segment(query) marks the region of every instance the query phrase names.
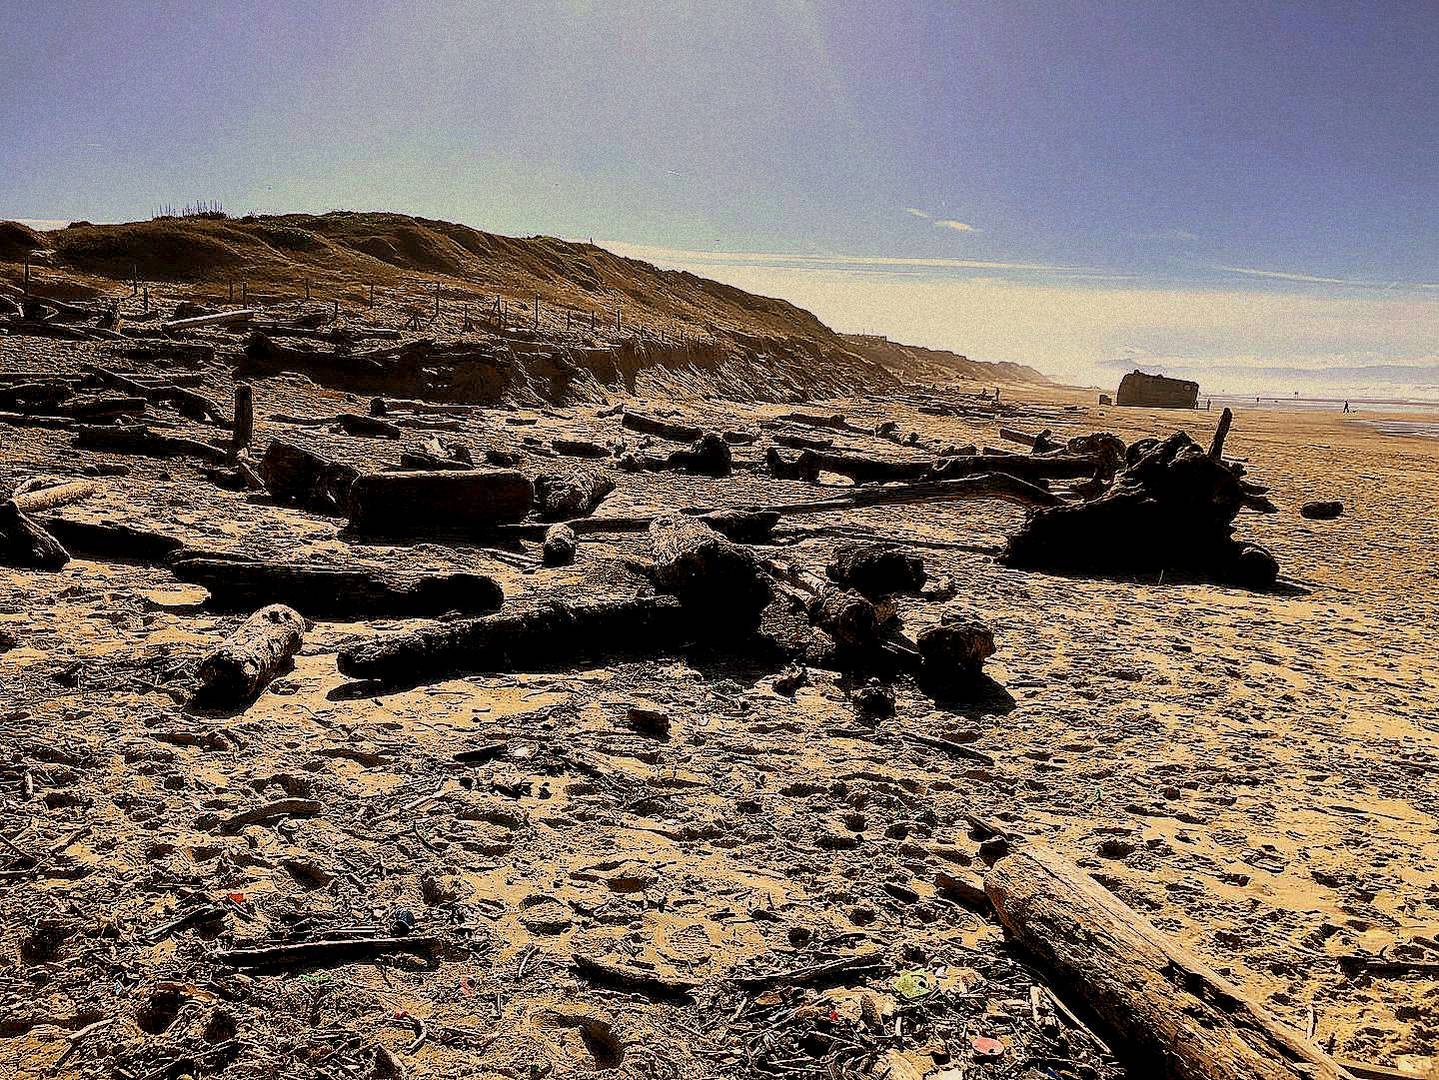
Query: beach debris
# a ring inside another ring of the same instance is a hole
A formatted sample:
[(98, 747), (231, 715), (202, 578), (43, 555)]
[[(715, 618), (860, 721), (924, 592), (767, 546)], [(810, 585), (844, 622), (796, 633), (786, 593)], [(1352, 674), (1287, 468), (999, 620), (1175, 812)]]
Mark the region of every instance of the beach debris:
[(311, 618), (386, 618), (434, 616), (449, 612), (477, 614), (494, 610), (504, 602), (503, 590), (492, 576), (468, 573), (420, 574), (402, 578), (365, 569), (270, 561), (225, 555), (186, 552), (171, 561), (169, 567), (178, 579), (204, 586), (210, 593), (210, 606), (220, 610), (246, 610), (261, 605), (285, 602)]
[(1034, 511), (1009, 539), (1000, 560), (1010, 567), (1080, 573), (1125, 574), (1177, 571), (1203, 575), (1228, 583), (1254, 588), (1271, 588), (1278, 575), (1278, 562), (1262, 547), (1233, 538), (1233, 520), (1250, 499), (1237, 468), (1205, 452), (1181, 431), (1158, 443), (1137, 443), (1129, 449), (1130, 462), (1104, 494), (1085, 502)]
[(534, 505), (534, 485), (523, 474), (510, 470), (484, 470), (462, 471), (439, 470), (431, 472), (382, 472), (359, 475), (349, 491), (349, 527), (358, 533), (397, 535), (429, 531), (469, 531), (523, 519)]
[(234, 705), (252, 701), (286, 667), (302, 645), (306, 626), (304, 618), (293, 609), (282, 604), (273, 604), (254, 613), (226, 640), (202, 660), (197, 671), (199, 687), (195, 698), (205, 704)]
[(1168, 936), (1064, 857), (1046, 846), (1031, 843), (999, 860), (986, 876), (986, 890), (1003, 927), (1026, 951), (1081, 998), (1132, 1051), (1147, 1060), (1167, 1062), (1166, 1074), (1193, 1080), (1228, 1080), (1240, 1076), (1295, 1080), (1314, 1078), (1337, 1080), (1347, 1075), (1329, 1055), (1297, 1032), (1286, 1028), (1260, 1003)]
[(841, 544), (837, 547), (826, 568), (828, 576), (837, 583), (851, 587), (868, 597), (875, 598), (895, 593), (918, 593), (924, 586), (927, 576), (922, 559), (906, 552), (894, 545), (858, 542)]
[(578, 538), (573, 528), (563, 523), (556, 523), (546, 530), (542, 544), (542, 563), (549, 568), (572, 564), (577, 554)]
[(1310, 501), (1303, 504), (1300, 509), (1301, 516), (1307, 519), (1318, 520), (1330, 520), (1340, 517), (1344, 512), (1344, 506), (1341, 500), (1323, 500), (1321, 501)]

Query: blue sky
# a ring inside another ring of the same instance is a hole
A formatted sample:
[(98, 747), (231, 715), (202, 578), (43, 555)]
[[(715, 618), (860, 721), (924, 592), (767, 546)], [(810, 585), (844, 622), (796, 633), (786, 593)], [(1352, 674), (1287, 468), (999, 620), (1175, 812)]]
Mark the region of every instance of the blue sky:
[(1427, 3), (1103, 2), (614, 2), (571, 0), (495, 3), (64, 2), (11, 6), (0, 51), (0, 217), (115, 220), (145, 216), (160, 204), (217, 199), (236, 211), (396, 208), (503, 232), (587, 237), (802, 302), (842, 329), (871, 329), (988, 358), (1026, 360), (1076, 378), (1119, 356), (1194, 367), (1439, 364), (1439, 80), (1439, 4)]

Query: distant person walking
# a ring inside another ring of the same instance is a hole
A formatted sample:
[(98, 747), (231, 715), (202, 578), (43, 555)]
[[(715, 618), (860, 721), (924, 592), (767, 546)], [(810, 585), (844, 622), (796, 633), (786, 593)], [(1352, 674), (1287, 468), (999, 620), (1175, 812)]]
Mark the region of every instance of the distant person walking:
[(1343, 413), (1347, 415), (1351, 411), (1349, 402), (1345, 400), (1343, 408)]

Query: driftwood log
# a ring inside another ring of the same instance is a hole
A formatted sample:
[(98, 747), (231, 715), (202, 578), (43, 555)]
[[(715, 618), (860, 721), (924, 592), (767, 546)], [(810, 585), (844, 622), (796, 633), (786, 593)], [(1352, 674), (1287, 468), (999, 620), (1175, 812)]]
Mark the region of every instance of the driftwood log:
[(199, 687), (196, 698), (205, 703), (217, 705), (234, 705), (252, 701), (289, 662), (302, 645), (306, 621), (297, 611), (280, 604), (274, 604), (257, 611), (217, 648), (201, 661), (198, 671)]
[(547, 529), (542, 546), (542, 561), (545, 566), (553, 567), (572, 564), (577, 554), (578, 537), (570, 526), (558, 522)]
[(49, 514), (40, 520), (40, 524), (75, 556), (92, 559), (127, 559), (150, 563), (159, 562), (181, 548), (182, 542), (174, 537), (137, 528), (126, 523), (77, 521)]
[(680, 442), (693, 443), (701, 437), (703, 431), (696, 427), (664, 420), (626, 411), (622, 417), (621, 423), (624, 428), (638, 432)]
[(585, 603), (543, 602), (522, 611), (429, 626), (416, 631), (361, 642), (339, 650), (338, 670), (347, 676), (394, 685), (411, 685), (468, 672), (521, 670), (529, 666), (570, 665), (585, 657), (601, 659), (630, 654), (650, 654), (674, 651), (706, 632), (675, 598), (653, 596)]
[(1211, 968), (1193, 952), (1170, 939), (1073, 864), (1050, 849), (1033, 844), (1004, 857), (987, 875), (985, 887), (996, 914), (1010, 934), (1053, 973), (1059, 985), (1072, 988), (1125, 1046), (1140, 1055), (1151, 1069), (1142, 1074), (1181, 1080), (1345, 1080), (1349, 1074), (1311, 1042), (1280, 1024), (1265, 1008)]
[(601, 473), (578, 468), (561, 472), (541, 473), (534, 478), (535, 508), (537, 514), (543, 521), (585, 517), (592, 513), (615, 488), (614, 482)]
[(1031, 482), (1054, 479), (1069, 479), (1094, 475), (1101, 467), (1101, 461), (1095, 456), (1066, 454), (1032, 455), (994, 453), (981, 453), (944, 458), (935, 464), (933, 475), (939, 479), (951, 479), (990, 473), (1001, 473)]
[(210, 556), (183, 556), (172, 561), (170, 569), (178, 579), (203, 586), (210, 592), (210, 606), (222, 610), (246, 610), (283, 601), (311, 618), (372, 618), (429, 617), (455, 611), (471, 615), (491, 611), (503, 604), (503, 590), (491, 576), (465, 573), (427, 575), (399, 582), (365, 569), (350, 569)]
[(684, 605), (699, 618), (726, 628), (752, 628), (772, 594), (768, 576), (751, 550), (734, 543), (715, 530), (691, 517), (676, 515), (659, 518), (648, 528), (656, 587), (679, 598)]
[(351, 466), (334, 462), (293, 444), (277, 439), (271, 441), (258, 467), (259, 474), (271, 496), (279, 502), (296, 505), (316, 513), (341, 515), (347, 512), (350, 489), (360, 472)]
[(116, 427), (91, 425), (78, 427), (73, 444), (76, 448), (93, 449), (158, 457), (195, 457), (217, 465), (225, 460), (227, 452), (224, 448), (189, 438), (157, 434), (142, 426)]
[(394, 472), (360, 475), (350, 489), (349, 509), (350, 527), (357, 532), (376, 534), (410, 534), (429, 530), (448, 531), (484, 530), (499, 524), (519, 521), (528, 514), (534, 503), (534, 485), (521, 473), (507, 470), (439, 471), (427, 472)]

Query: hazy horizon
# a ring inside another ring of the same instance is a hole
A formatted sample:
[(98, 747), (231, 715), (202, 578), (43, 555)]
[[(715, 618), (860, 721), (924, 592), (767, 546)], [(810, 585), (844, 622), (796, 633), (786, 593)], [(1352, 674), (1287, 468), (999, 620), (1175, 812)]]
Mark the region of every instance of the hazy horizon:
[(144, 218), (161, 205), (216, 199), (235, 212), (368, 207), (450, 219), (499, 233), (594, 237), (619, 251), (797, 302), (836, 328), (1034, 366), (1063, 381), (1107, 384), (1117, 361), (1201, 377), (1207, 389), (1285, 393), (1335, 377), (1393, 389), (1396, 366), (1408, 393), (1439, 397), (1439, 152), (1439, 93), (1427, 69), (1439, 43), (1439, 17), (1428, 3), (1396, 3), (1363, 12), (1333, 4), (1064, 5), (739, 3), (725, 6), (557, 0), (512, 8), (488, 3), (355, 3), (338, 23), (325, 3), (248, 0), (222, 6), (121, 0), (103, 9), (79, 4), (12, 11), (0, 49), (1, 218), (99, 221)]

